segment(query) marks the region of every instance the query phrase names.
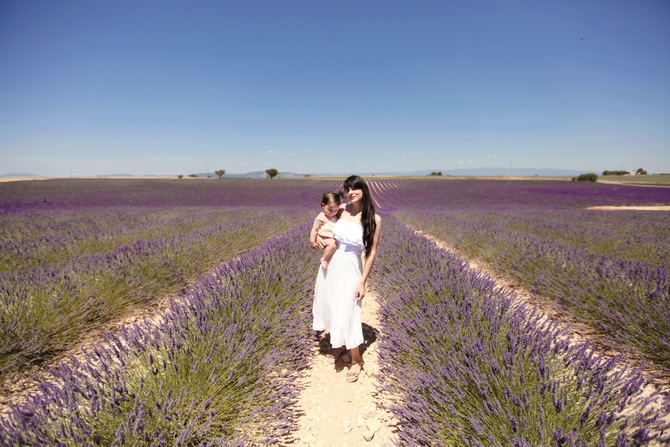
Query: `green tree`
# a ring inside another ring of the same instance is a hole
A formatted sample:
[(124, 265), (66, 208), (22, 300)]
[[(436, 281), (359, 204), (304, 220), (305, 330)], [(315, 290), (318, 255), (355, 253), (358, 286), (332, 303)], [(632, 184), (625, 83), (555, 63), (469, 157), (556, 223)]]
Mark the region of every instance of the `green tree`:
[(183, 177), (183, 174), (179, 174), (177, 177), (180, 179), (184, 178)]
[(638, 170), (637, 168), (636, 175), (647, 175), (647, 171), (641, 168), (639, 168)]
[(222, 169), (214, 171), (215, 174), (220, 178), (224, 175), (226, 171)]
[[(577, 177), (576, 176), (576, 181), (585, 181), (596, 182), (598, 178), (598, 175), (594, 173), (589, 173), (585, 174), (582, 174)], [(575, 178), (572, 179), (575, 180)]]
[(276, 169), (272, 168), (270, 169), (266, 169), (265, 172), (270, 178), (271, 179), (278, 175), (279, 171)]

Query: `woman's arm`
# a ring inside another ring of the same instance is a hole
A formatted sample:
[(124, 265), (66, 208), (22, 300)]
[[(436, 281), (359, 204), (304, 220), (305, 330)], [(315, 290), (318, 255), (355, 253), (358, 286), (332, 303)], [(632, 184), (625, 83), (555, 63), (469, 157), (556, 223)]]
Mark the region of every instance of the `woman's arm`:
[(366, 258), (363, 272), (358, 285), (357, 285), (355, 297), (358, 300), (362, 300), (365, 295), (366, 289), (366, 281), (372, 269), (376, 255), (376, 251), (381, 231), (381, 217), (378, 215), (375, 216), (376, 227), (374, 235), (373, 242), (370, 253)]

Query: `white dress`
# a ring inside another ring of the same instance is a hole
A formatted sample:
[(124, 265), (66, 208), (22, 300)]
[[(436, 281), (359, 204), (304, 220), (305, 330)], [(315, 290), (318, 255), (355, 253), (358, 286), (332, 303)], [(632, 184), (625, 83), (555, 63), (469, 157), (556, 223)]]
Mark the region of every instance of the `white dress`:
[(361, 319), (362, 301), (355, 298), (355, 294), (363, 269), (361, 254), (364, 250), (363, 235), (363, 227), (358, 223), (340, 219), (335, 224), (335, 238), (338, 242), (338, 248), (331, 258), (327, 270), (319, 269), (316, 280), (313, 307), (313, 330), (318, 331), (328, 331), (330, 335), (330, 341), (333, 348), (344, 346), (348, 349), (357, 347), (364, 342)]

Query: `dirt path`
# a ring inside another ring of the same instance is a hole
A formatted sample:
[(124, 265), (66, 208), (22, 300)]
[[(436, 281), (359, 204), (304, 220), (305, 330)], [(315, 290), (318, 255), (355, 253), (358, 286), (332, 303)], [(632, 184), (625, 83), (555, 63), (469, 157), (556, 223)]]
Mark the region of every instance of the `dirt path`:
[(378, 338), (382, 336), (377, 315), (379, 306), (376, 294), (368, 292), (364, 298), (362, 318), (365, 342), (361, 349), (364, 368), (357, 382), (348, 384), (345, 379), (347, 368), (345, 363), (329, 364), (325, 355), (329, 350), (329, 340), (327, 335), (320, 336), (312, 354), (312, 364), (307, 373), (299, 382), (303, 389), (297, 401), (303, 415), (299, 420), (299, 429), (294, 434), (295, 440), (292, 445), (301, 446), (374, 446), (385, 447), (394, 445), (395, 436), (393, 432), (396, 424), (391, 415), (379, 407), (384, 400), (384, 396), (377, 392), (377, 381), (375, 377), (379, 370), (377, 347)]
[(586, 209), (595, 210), (608, 210), (612, 211), (621, 210), (632, 210), (655, 211), (670, 211), (670, 206), (664, 205), (650, 205), (648, 206), (595, 206), (589, 207)]

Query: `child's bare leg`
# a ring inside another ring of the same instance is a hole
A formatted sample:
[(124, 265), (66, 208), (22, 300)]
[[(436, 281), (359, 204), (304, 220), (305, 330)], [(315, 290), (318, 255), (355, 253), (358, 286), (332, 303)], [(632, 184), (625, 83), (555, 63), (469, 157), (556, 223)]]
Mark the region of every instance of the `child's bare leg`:
[(332, 238), (327, 238), (329, 239), (324, 239), (325, 247), (323, 255), (320, 260), (321, 261), (321, 265), (324, 270), (327, 270), (329, 261), (332, 256), (337, 248), (337, 244), (336, 240)]

